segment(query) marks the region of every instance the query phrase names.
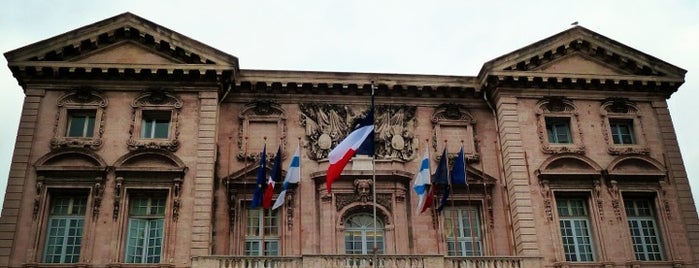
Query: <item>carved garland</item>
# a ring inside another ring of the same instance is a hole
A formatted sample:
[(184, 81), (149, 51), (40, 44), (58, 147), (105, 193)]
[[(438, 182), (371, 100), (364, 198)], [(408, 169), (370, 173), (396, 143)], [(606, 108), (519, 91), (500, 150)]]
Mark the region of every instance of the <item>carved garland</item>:
[[(84, 148), (94, 150), (100, 149), (102, 142), (102, 138), (104, 131), (104, 125), (103, 114), (108, 104), (107, 100), (101, 96), (100, 92), (93, 88), (89, 87), (80, 87), (65, 94), (58, 99), (57, 104), (59, 112), (56, 114), (54, 126), (54, 134), (50, 143), (52, 149), (67, 148)], [(85, 110), (95, 110), (95, 123), (96, 131), (93, 130), (92, 137), (66, 137), (66, 129), (69, 118), (68, 109)]]
[[(181, 110), (183, 103), (180, 98), (164, 89), (148, 89), (132, 101), (132, 120), (129, 132), (131, 136), (127, 144), (129, 150), (150, 149), (157, 149), (175, 152), (179, 147), (179, 121)], [(140, 128), (142, 113), (145, 110), (159, 110), (171, 112), (170, 127), (170, 133), (169, 138), (164, 140), (160, 139), (144, 139), (140, 138), (140, 134), (136, 127)]]
[(552, 192), (550, 188), (549, 180), (545, 179), (544, 179), (540, 181), (540, 190), (543, 198), (546, 217), (547, 221), (553, 221), (552, 199)]
[(622, 217), (622, 213), (621, 204), (620, 200), (621, 198), (618, 186), (618, 182), (615, 180), (609, 180), (608, 185), (608, 192), (612, 200), (612, 205), (615, 216), (617, 220), (621, 222), (623, 218)]
[[(544, 98), (537, 103), (536, 115), (537, 117), (537, 133), (544, 153), (553, 154), (571, 153), (582, 154), (585, 152), (585, 147), (583, 141), (583, 133), (579, 123), (578, 125), (579, 118), (577, 110), (572, 101), (566, 98), (552, 96)], [(550, 144), (548, 140), (546, 125), (546, 116), (551, 117), (565, 117), (569, 118), (569, 124), (572, 142), (571, 144)]]

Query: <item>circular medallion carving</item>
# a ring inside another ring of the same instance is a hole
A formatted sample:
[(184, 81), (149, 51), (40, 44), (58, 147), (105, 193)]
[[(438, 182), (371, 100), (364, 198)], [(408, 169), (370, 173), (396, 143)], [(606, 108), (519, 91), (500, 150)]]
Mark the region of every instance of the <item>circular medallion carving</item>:
[(324, 133), (318, 137), (318, 144), (319, 148), (325, 150), (329, 150), (331, 147), (332, 143), (332, 139), (329, 134)]
[(393, 149), (397, 150), (401, 150), (404, 148), (405, 144), (405, 142), (402, 136), (396, 135), (394, 135), (391, 140), (391, 145)]

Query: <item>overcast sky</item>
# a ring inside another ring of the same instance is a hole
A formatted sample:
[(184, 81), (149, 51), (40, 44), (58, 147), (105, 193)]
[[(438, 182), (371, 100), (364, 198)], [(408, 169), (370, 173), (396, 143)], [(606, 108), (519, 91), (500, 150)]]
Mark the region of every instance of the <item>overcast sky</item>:
[[(699, 88), (699, 1), (607, 1), (561, 1), (347, 1), (191, 1), (168, 0), (164, 1), (116, 1), (76, 0), (50, 1), (23, 0), (4, 2), (0, 11), (0, 53), (10, 51), (128, 11), (239, 58), (241, 69), (258, 69), (460, 75), (475, 76), (485, 62), (565, 30), (575, 21), (587, 28), (655, 57), (687, 70), (686, 83), (668, 101), (685, 163), (695, 196), (699, 196), (699, 142), (693, 133), (699, 132), (698, 114)], [(0, 71), (0, 122), (5, 122), (0, 131), (0, 195), (4, 194), (24, 94), (7, 67), (3, 56)]]

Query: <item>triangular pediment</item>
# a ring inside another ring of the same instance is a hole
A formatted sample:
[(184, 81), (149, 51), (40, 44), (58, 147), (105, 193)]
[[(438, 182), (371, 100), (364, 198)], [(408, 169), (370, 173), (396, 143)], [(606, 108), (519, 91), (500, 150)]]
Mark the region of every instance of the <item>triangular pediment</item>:
[(479, 76), (487, 75), (489, 73), (516, 73), (520, 74), (528, 72), (537, 73), (561, 73), (577, 75), (605, 75), (632, 76), (639, 77), (648, 76), (678, 79), (684, 79), (685, 70), (668, 63), (585, 28), (577, 26), (525, 47), (499, 57), (484, 64)]
[(174, 58), (161, 53), (150, 50), (134, 42), (126, 41), (114, 45), (100, 50), (95, 51), (74, 59), (69, 60), (78, 63), (101, 64), (108, 64), (112, 63), (123, 64), (182, 64), (183, 62)]
[(590, 57), (588, 57), (581, 53), (576, 53), (557, 59), (532, 69), (532, 71), (548, 73), (567, 74), (605, 75), (630, 75), (633, 74), (626, 70), (620, 69), (613, 65), (605, 63)]
[[(10, 66), (17, 63), (26, 65), (26, 62), (47, 63), (102, 63), (125, 64), (155, 64), (208, 65), (223, 68), (238, 69), (238, 62), (237, 58), (157, 24), (130, 13), (123, 14), (94, 23), (54, 37), (5, 53)], [(137, 56), (146, 56), (141, 59)]]

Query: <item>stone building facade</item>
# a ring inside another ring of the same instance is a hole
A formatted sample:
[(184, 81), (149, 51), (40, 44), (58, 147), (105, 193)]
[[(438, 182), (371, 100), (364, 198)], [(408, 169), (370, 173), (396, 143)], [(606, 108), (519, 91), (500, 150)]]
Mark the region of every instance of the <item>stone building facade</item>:
[[(237, 58), (130, 13), (126, 13), (5, 53), (10, 69), (24, 91), (25, 97), (0, 225), (0, 266), (17, 267), (360, 267), (375, 264), (386, 267), (678, 267), (696, 267), (699, 263), (699, 223), (666, 101), (683, 84), (686, 71), (582, 27), (577, 26), (485, 63), (477, 76), (459, 76), (254, 70), (240, 68)], [(418, 213), (412, 185), (426, 151), (434, 173), (444, 149), (451, 165), (463, 145), (468, 185), (454, 185), (445, 210)], [(370, 109), (372, 87), (375, 93), (375, 158), (355, 156), (329, 194), (324, 188), (329, 153)], [(285, 173), (298, 146), (300, 153), (301, 181), (290, 187), (283, 207), (276, 210), (249, 209), (261, 158), (267, 159), (267, 172), (278, 153)]]

